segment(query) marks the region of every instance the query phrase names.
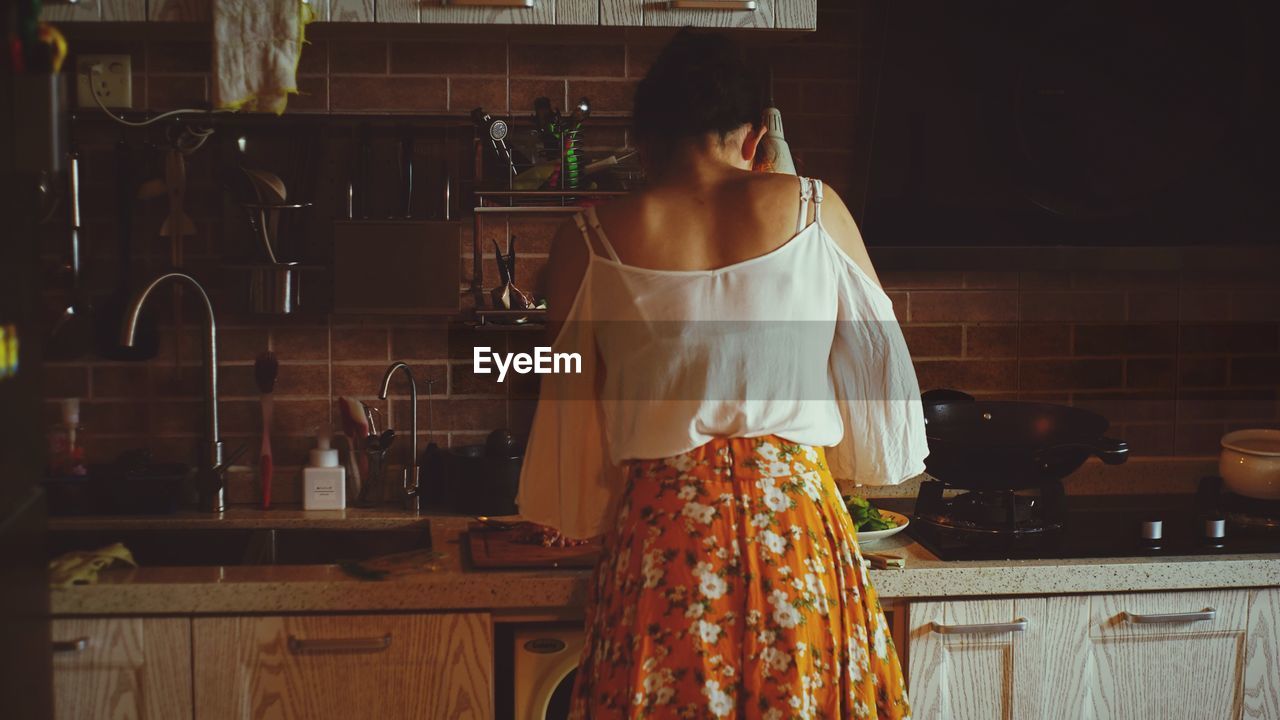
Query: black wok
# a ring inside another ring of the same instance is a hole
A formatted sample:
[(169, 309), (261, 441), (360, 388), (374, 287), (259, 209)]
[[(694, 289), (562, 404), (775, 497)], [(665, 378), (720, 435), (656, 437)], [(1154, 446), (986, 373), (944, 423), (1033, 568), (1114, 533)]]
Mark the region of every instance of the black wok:
[(1103, 436), (1110, 424), (1101, 415), (1082, 409), (1053, 404), (1005, 401), (978, 401), (967, 394), (952, 390), (932, 390), (922, 394), (930, 455), (925, 459), (928, 473), (948, 485), (962, 488), (988, 490), (1029, 488), (1060, 480), (1076, 470), (1091, 456), (1097, 456), (1105, 463), (1113, 465), (1125, 463), (1128, 453), (1128, 443)]

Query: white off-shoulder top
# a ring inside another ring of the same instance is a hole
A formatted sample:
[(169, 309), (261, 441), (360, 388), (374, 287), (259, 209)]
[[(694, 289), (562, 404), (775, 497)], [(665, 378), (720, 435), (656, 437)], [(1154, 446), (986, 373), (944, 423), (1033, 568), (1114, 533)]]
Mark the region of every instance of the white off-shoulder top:
[[(579, 290), (551, 350), (581, 355), (581, 374), (545, 374), (521, 472), (517, 503), (522, 517), (557, 528), (568, 537), (590, 537), (604, 532), (623, 486), (620, 465), (628, 460), (672, 457), (717, 438), (774, 435), (796, 443), (825, 447), (829, 468), (841, 485), (894, 485), (922, 472), (928, 452), (919, 387), (905, 342), (888, 296), (839, 246), (821, 224), (821, 181), (800, 178), (801, 207), (795, 236), (767, 254), (711, 271), (654, 270), (620, 262), (592, 209), (576, 217), (591, 256)], [(605, 254), (595, 252), (592, 231)], [(815, 219), (806, 224), (812, 199)]]

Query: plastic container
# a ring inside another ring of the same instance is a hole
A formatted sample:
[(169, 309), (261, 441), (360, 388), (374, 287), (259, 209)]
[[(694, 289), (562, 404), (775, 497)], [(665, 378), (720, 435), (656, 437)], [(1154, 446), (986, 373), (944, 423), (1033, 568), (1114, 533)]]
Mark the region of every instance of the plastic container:
[(330, 437), (325, 433), (320, 433), (317, 437), (317, 448), (310, 450), (309, 465), (303, 470), (303, 504), (305, 510), (323, 510), (346, 509), (346, 472), (339, 462), (338, 451), (330, 447)]

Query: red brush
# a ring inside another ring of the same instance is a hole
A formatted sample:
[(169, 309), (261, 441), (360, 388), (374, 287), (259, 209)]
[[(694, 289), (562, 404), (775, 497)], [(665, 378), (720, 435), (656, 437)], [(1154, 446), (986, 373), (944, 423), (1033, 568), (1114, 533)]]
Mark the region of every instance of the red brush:
[(272, 423), (273, 405), (271, 394), (278, 375), (279, 364), (274, 354), (270, 351), (259, 354), (255, 361), (255, 379), (261, 394), (262, 420), (262, 441), (260, 463), (260, 476), (262, 491), (262, 506), (264, 510), (270, 508), (271, 503), (273, 468), (273, 463), (270, 439), (270, 428)]

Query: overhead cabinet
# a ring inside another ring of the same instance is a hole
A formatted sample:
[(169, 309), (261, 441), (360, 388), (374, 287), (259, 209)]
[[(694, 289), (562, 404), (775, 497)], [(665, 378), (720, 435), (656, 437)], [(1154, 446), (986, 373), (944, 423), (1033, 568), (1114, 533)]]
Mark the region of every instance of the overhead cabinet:
[(716, 28), (811, 29), (816, 28), (816, 0), (672, 0), (657, 2), (650, 0), (601, 0), (601, 24), (608, 26), (678, 27), (685, 26)]
[[(816, 29), (817, 0), (309, 0), (318, 21), (362, 23), (404, 23), (482, 25), (548, 25), (643, 27), (681, 27), (785, 29)], [(84, 0), (75, 4), (44, 4), (42, 18), (51, 21), (156, 21), (201, 22), (211, 19), (211, 0)]]
[(500, 24), (515, 25), (594, 25), (598, 23), (599, 11), (597, 0), (379, 0), (376, 4), (376, 21), (395, 23), (464, 24), (481, 25)]

